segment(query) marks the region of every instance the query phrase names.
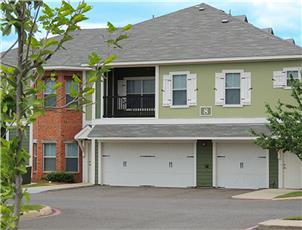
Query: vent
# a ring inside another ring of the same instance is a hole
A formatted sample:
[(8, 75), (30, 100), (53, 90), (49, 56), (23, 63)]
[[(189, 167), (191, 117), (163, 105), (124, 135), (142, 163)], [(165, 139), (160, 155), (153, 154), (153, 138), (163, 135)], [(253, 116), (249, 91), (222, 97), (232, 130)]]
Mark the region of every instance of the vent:
[(200, 109), (200, 116), (204, 117), (211, 116), (212, 116), (212, 107), (210, 106), (201, 106)]
[(199, 7), (198, 10), (200, 11), (204, 11), (206, 9), (203, 7)]
[(229, 21), (229, 19), (224, 19), (220, 22), (224, 23), (228, 23)]
[(244, 15), (239, 15), (237, 16), (233, 16), (243, 22), (247, 22), (248, 24), (248, 20), (246, 16)]
[(295, 45), (295, 40), (293, 39), (285, 39), (285, 41), (286, 41), (294, 45)]
[(264, 29), (260, 29), (262, 30), (269, 34), (274, 35), (273, 29), (271, 28), (262, 28)]

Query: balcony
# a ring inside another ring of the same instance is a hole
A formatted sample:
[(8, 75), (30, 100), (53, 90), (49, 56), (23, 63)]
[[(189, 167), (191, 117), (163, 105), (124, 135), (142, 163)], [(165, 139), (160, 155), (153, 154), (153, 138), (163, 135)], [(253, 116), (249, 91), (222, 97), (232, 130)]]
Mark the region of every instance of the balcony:
[(104, 110), (103, 117), (106, 118), (111, 118), (116, 117), (114, 118), (127, 117), (154, 117), (155, 115), (155, 95), (153, 94), (146, 94), (144, 95), (138, 95), (116, 96), (105, 96), (103, 97), (104, 103)]

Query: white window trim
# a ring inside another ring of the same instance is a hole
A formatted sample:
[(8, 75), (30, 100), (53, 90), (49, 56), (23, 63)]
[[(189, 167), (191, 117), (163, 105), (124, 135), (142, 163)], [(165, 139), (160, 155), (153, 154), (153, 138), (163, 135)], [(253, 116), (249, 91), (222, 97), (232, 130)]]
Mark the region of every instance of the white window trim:
[[(242, 108), (243, 106), (241, 99), (240, 97), (240, 104), (226, 104), (226, 90), (224, 85), (224, 105), (223, 103), (222, 107), (229, 108)], [(241, 77), (244, 72), (244, 70), (242, 69), (232, 69), (234, 70), (230, 69), (232, 70), (222, 70), (222, 74), (223, 72), (225, 79), (225, 83), (226, 81), (226, 74), (237, 73), (241, 74), (240, 75), (240, 83), (241, 81)], [(241, 83), (240, 85), (240, 91), (241, 89)]]
[[(53, 171), (45, 171), (44, 164), (44, 158), (54, 158), (56, 159), (57, 152), (56, 150), (56, 155), (54, 156), (47, 156), (45, 157), (44, 155), (45, 151), (44, 153), (45, 147), (44, 148), (45, 144), (55, 144), (55, 145), (57, 148), (56, 143), (57, 142), (43, 142), (43, 148), (42, 146), (43, 154), (42, 166), (43, 168), (43, 173), (47, 173), (54, 172), (56, 171), (56, 167), (55, 170)], [(56, 166), (56, 164), (54, 165)], [(56, 163), (56, 160), (55, 161)]]
[[(76, 143), (78, 142), (70, 141), (66, 141), (65, 143), (64, 141), (65, 149), (65, 172), (72, 173), (78, 173), (80, 172), (79, 168), (80, 164), (79, 157), (79, 146), (77, 145), (77, 157), (67, 157), (66, 152), (66, 145), (69, 144), (78, 144)], [(72, 159), (76, 158), (78, 159), (77, 162), (78, 165), (77, 166), (78, 170), (76, 171), (67, 171), (66, 168), (66, 159), (68, 158)]]
[[(286, 72), (286, 79), (287, 77), (287, 71), (298, 71), (298, 78), (301, 82), (302, 77), (301, 79), (301, 72), (302, 68), (300, 67), (285, 67), (281, 70), (284, 72)], [(292, 89), (292, 87), (287, 85), (282, 88), (286, 89)]]
[[(186, 75), (186, 82), (188, 77), (188, 75), (191, 73), (188, 71), (178, 71), (174, 72), (169, 72), (169, 74), (171, 77), (171, 82), (172, 80), (171, 85), (172, 83), (171, 88), (171, 104), (170, 108), (177, 109), (185, 108), (189, 108), (190, 107), (187, 103), (187, 99), (186, 102), (186, 104), (182, 105), (173, 105), (173, 93), (174, 89), (173, 86), (174, 76), (177, 75)], [(186, 94), (188, 94), (188, 87), (186, 84)], [(187, 96), (188, 98), (188, 95)]]

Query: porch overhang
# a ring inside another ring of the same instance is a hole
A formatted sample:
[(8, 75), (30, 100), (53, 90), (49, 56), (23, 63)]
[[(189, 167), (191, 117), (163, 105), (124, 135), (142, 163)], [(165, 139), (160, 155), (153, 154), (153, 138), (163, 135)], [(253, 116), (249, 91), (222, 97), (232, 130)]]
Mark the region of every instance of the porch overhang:
[(159, 140), (209, 140), (253, 140), (257, 138), (251, 134), (251, 130), (261, 133), (269, 134), (269, 130), (264, 123), (254, 124), (242, 124), (228, 123), (226, 124), (107, 124), (95, 125), (91, 130), (87, 136), (90, 139), (97, 139), (105, 141), (124, 140), (138, 140), (142, 141)]

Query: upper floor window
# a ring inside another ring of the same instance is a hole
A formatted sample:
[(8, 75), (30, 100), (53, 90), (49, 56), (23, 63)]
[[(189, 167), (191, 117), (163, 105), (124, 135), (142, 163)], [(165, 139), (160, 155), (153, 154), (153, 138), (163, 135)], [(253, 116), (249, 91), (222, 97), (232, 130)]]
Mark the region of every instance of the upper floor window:
[(301, 80), (301, 67), (285, 67), (287, 68), (283, 68), (283, 70), (275, 71), (273, 73), (273, 88), (281, 88), (290, 89), (291, 83), (291, 78), (292, 76), (294, 80)]
[(46, 172), (56, 171), (56, 144), (54, 143), (45, 143), (43, 146), (43, 171)]
[(75, 82), (71, 79), (66, 79), (65, 86), (66, 101), (66, 105), (69, 107), (76, 107), (78, 104), (75, 100), (74, 94), (71, 92), (75, 91), (78, 91), (78, 85), (74, 83)]
[(239, 105), (240, 103), (240, 73), (226, 73), (225, 78), (225, 104), (228, 105)]
[(167, 75), (163, 75), (163, 90), (162, 88), (163, 96), (163, 106), (170, 106), (173, 108), (179, 108), (191, 106), (195, 106), (197, 103), (197, 75), (186, 71), (184, 72), (172, 72)]
[(55, 81), (50, 79), (45, 81), (45, 90), (43, 94), (44, 102), (44, 107), (47, 108), (52, 108), (56, 107), (56, 94), (55, 96), (56, 90), (54, 89), (55, 83)]
[(187, 75), (173, 75), (173, 83), (172, 94), (173, 102), (172, 104), (177, 106), (178, 105), (187, 105)]
[(297, 80), (301, 79), (299, 77), (299, 71), (297, 70), (288, 70), (287, 72), (286, 70), (287, 80), (287, 86), (291, 86), (291, 78), (292, 76), (293, 80)]
[(65, 146), (65, 157), (66, 161), (65, 170), (69, 172), (78, 172), (78, 145), (75, 143), (66, 143)]
[(251, 105), (251, 72), (245, 72), (242, 70), (225, 70), (220, 73), (215, 73), (215, 104), (225, 106), (231, 107), (232, 106), (236, 107), (246, 105)]

